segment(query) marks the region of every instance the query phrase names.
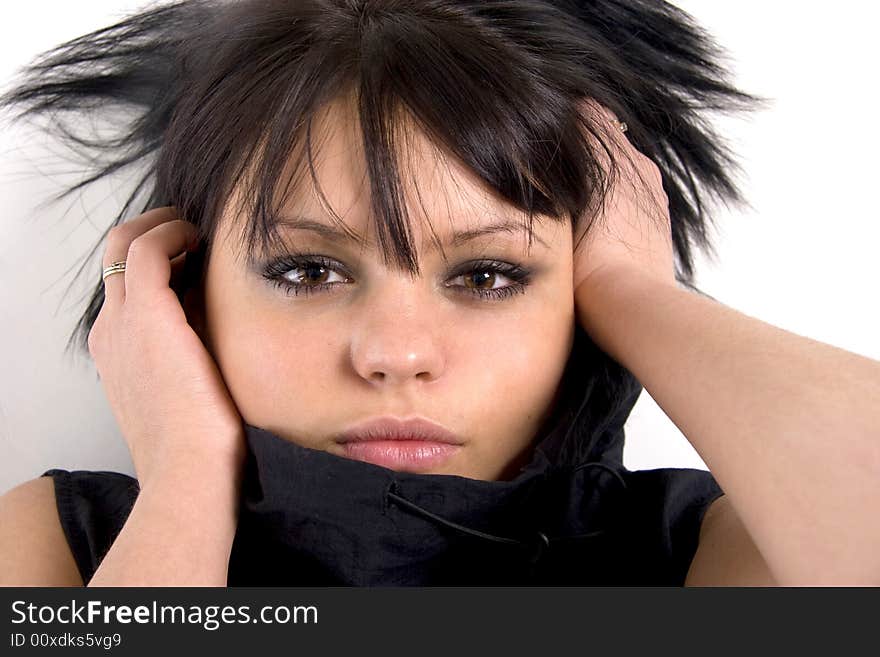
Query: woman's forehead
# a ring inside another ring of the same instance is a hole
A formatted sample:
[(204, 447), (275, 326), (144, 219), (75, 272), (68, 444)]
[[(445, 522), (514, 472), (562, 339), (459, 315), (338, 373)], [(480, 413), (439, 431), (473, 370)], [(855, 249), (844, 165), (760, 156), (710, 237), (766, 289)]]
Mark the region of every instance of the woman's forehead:
[[(502, 240), (517, 239), (526, 239), (529, 235), (529, 225), (523, 221), (501, 215), (487, 214), (482, 216), (480, 221), (467, 222), (466, 227), (461, 227), (461, 223), (449, 222), (453, 227), (446, 230), (430, 231), (432, 236), (423, 238), (420, 242), (420, 251), (426, 253), (436, 251), (439, 245), (449, 248), (457, 248), (481, 239), (494, 236)], [(342, 229), (327, 219), (318, 219), (299, 213), (285, 213), (277, 219), (276, 224), (280, 231), (292, 233), (305, 233), (322, 238), (327, 241), (356, 244), (366, 248), (376, 248), (376, 243), (372, 236), (372, 224), (368, 222), (365, 230), (354, 230), (347, 223), (348, 231)], [(553, 249), (551, 241), (542, 236), (540, 227), (532, 226), (532, 238), (542, 249)], [(414, 223), (421, 233), (430, 232), (424, 227), (427, 221)]]
[[(534, 247), (550, 250), (559, 240), (558, 232), (571, 229), (559, 219), (536, 213), (531, 216), (509, 203), (456, 158), (434, 143), (411, 119), (403, 118), (399, 123), (401, 139), (397, 141), (396, 168), (412, 246), (425, 254), (475, 243), (492, 241), (520, 245), (526, 253)], [(281, 178), (286, 184), (268, 221), (273, 232), (287, 241), (308, 236), (326, 241), (356, 245), (359, 249), (378, 250), (376, 224), (370, 195), (383, 192), (372, 188), (358, 120), (351, 103), (338, 99), (319, 112), (313, 124), (315, 137), (309, 139), (311, 164), (301, 144), (294, 149)], [(244, 201), (243, 189), (248, 183), (243, 182), (233, 186), (223, 221), (246, 229), (253, 218)]]

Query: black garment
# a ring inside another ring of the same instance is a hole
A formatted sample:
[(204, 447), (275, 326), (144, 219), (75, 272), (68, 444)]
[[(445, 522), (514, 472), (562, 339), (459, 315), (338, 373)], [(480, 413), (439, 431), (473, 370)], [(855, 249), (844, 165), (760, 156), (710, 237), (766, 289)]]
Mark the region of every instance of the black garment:
[[(696, 549), (702, 517), (708, 505), (723, 493), (709, 471), (677, 468), (631, 471), (622, 466), (623, 421), (630, 410), (626, 408), (611, 431), (616, 438), (598, 459), (573, 467), (555, 467), (539, 444), (532, 462), (511, 481), (480, 481), (456, 476), (403, 473), (296, 445), (262, 429), (245, 425), (249, 451), (242, 491), (239, 523), (232, 551), (227, 585), (288, 586), (356, 585), (682, 585)], [(121, 473), (51, 469), (43, 474), (53, 477), (61, 522), (84, 582), (89, 581), (126, 520), (139, 491), (137, 480)]]

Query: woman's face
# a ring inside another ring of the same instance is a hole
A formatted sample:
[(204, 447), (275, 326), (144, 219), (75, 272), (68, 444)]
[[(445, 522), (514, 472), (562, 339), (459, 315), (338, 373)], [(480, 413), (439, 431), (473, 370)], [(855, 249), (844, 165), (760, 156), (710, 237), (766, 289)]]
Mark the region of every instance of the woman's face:
[[(523, 216), (484, 190), (470, 173), (451, 161), (441, 162), (426, 139), (412, 145), (414, 188), (404, 181), (421, 272), (417, 278), (384, 262), (368, 217), (369, 206), (365, 159), (358, 154), (360, 139), (351, 109), (337, 102), (323, 118), (326, 137), (316, 161), (316, 175), (330, 205), (365, 243), (349, 242), (314, 229), (282, 227), (286, 250), (249, 263), (238, 256), (244, 218), (227, 209), (217, 230), (204, 280), (203, 337), (245, 422), (263, 428), (297, 444), (351, 458), (370, 458), (354, 455), (338, 439), (340, 433), (355, 424), (382, 416), (426, 418), (456, 434), (461, 442), (438, 462), (392, 466), (399, 470), (454, 475), (487, 480), (509, 479), (530, 457), (534, 437), (553, 405), (574, 336), (571, 225), (535, 216), (533, 245), (527, 249), (527, 233), (519, 230), (490, 232), (452, 243), (454, 233), (478, 230), (508, 219), (521, 226)], [(335, 227), (311, 188), (290, 198), (285, 216), (305, 217), (328, 228)], [(268, 261), (287, 255), (300, 262), (305, 251), (314, 265), (280, 264), (265, 278)], [(423, 206), (449, 261), (435, 248), (430, 227), (420, 220)], [(524, 270), (528, 280), (516, 280)]]

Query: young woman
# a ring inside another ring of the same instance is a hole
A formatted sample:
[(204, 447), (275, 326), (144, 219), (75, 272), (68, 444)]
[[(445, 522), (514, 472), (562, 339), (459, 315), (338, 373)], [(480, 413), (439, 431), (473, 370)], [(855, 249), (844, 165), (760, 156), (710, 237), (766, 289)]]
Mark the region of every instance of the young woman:
[[(877, 362), (778, 329), (721, 305), (691, 288), (693, 247), (708, 249), (706, 199), (742, 201), (729, 175), (735, 162), (700, 116), (702, 110), (747, 108), (758, 100), (728, 84), (711, 41), (684, 13), (662, 2), (531, 0), (250, 0), (235, 3), (192, 0), (150, 10), (64, 45), (38, 61), (3, 103), (60, 121), (64, 111), (135, 110), (120, 138), (87, 142), (58, 122), (67, 137), (114, 157), (94, 178), (142, 161), (148, 170), (106, 237), (102, 279), (76, 333), (90, 352), (135, 465), (137, 479), (116, 473), (53, 469), (0, 497), (0, 578), (5, 583), (62, 585), (713, 584), (875, 584), (880, 581), (879, 366)], [(622, 466), (623, 425), (643, 385), (680, 429), (712, 470), (629, 471)], [(126, 218), (146, 189), (142, 213)]]

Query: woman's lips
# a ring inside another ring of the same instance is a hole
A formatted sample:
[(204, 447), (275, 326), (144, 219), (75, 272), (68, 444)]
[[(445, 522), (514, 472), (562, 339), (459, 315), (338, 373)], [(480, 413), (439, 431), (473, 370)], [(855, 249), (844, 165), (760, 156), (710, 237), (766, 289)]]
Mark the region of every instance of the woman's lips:
[(416, 473), (428, 471), (441, 465), (454, 455), (461, 447), (460, 445), (424, 440), (409, 440), (392, 439), (388, 440), (367, 440), (347, 442), (341, 445), (346, 457), (396, 470)]

